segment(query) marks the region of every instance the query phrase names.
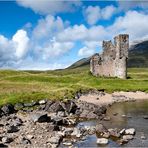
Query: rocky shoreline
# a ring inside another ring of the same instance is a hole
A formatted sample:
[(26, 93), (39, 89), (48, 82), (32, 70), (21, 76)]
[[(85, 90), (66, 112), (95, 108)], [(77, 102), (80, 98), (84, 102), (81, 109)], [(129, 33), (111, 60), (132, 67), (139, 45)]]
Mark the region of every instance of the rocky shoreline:
[[(19, 103), (14, 105), (8, 104), (1, 107), (0, 112), (1, 119), (0, 122), (0, 147), (44, 147), (57, 147), (61, 145), (61, 144), (67, 146), (72, 146), (75, 142), (86, 139), (84, 138), (88, 135), (96, 134), (98, 138), (96, 142), (98, 144), (108, 144), (108, 138), (111, 137), (117, 138), (116, 142), (120, 145), (126, 143), (130, 140), (134, 138), (134, 135), (136, 131), (132, 128), (128, 129), (106, 129), (100, 122), (97, 126), (92, 126), (76, 127), (77, 123), (85, 119), (89, 120), (92, 119), (105, 120), (109, 120), (109, 118), (105, 116), (107, 105), (97, 104), (91, 103), (81, 100), (81, 96), (91, 95), (93, 94), (98, 96), (98, 98), (106, 94), (104, 92), (97, 91), (93, 91), (84, 94), (78, 93), (76, 94), (75, 99), (64, 102), (58, 101), (53, 101), (44, 99), (39, 101), (33, 101), (30, 103)], [(119, 102), (120, 97), (114, 96), (116, 102)], [(127, 98), (123, 101), (134, 101), (134, 99)]]

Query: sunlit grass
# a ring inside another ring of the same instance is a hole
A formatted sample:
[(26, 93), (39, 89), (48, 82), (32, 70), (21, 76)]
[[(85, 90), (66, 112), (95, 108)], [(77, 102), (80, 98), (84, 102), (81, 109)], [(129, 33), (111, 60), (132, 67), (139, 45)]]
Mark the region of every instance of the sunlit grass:
[(107, 92), (120, 91), (138, 91), (136, 90), (148, 92), (148, 68), (132, 68), (128, 69), (128, 79), (124, 80), (116, 78), (111, 78), (95, 77), (90, 74), (89, 70), (86, 66), (85, 68), (59, 70), (53, 71), (22, 71), (4, 70), (0, 70), (0, 105), (7, 103), (12, 103), (36, 100), (47, 98), (48, 99), (73, 99), (74, 95), (77, 91), (86, 91), (92, 89), (103, 90)]

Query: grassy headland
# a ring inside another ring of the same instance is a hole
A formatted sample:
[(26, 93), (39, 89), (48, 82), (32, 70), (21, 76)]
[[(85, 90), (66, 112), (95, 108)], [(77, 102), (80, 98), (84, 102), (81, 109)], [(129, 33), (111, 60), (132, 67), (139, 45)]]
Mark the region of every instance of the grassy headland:
[(132, 68), (128, 69), (128, 79), (124, 80), (116, 78), (106, 78), (100, 77), (98, 78), (91, 75), (88, 68), (86, 67), (82, 67), (84, 68), (69, 69), (52, 71), (47, 71), (43, 72), (39, 71), (22, 71), (4, 70), (0, 70), (0, 105), (6, 104), (7, 103), (11, 103), (22, 102), (41, 99), (45, 98), (52, 99), (71, 99), (77, 91), (84, 91), (88, 90), (93, 89), (103, 90), (107, 92), (120, 91), (138, 91), (136, 90), (148, 92), (148, 68)]

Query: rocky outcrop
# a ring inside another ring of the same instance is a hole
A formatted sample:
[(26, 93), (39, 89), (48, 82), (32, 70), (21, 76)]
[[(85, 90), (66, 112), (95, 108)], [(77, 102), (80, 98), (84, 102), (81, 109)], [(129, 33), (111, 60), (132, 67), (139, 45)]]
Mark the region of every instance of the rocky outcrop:
[(106, 107), (104, 106), (100, 106), (90, 103), (83, 101), (79, 101), (77, 104), (79, 109), (79, 113), (81, 118), (96, 119), (102, 119), (102, 114), (105, 114), (106, 112)]

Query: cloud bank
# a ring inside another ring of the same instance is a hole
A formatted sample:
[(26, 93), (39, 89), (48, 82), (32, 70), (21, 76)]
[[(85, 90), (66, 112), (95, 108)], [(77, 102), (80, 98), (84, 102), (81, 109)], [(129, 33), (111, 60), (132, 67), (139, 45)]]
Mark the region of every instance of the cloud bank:
[[(148, 21), (148, 16), (145, 11), (141, 11), (131, 10), (127, 11), (123, 14), (115, 17), (113, 22), (109, 25), (105, 26), (99, 23), (101, 19), (105, 21), (110, 19), (117, 13), (117, 9), (115, 6), (111, 5), (101, 8), (98, 6), (88, 6), (83, 9), (84, 18), (88, 24), (84, 23), (71, 25), (70, 20), (63, 20), (62, 17), (53, 14), (72, 10), (71, 6), (75, 8), (75, 7), (81, 4), (77, 1), (72, 3), (68, 2), (58, 1), (59, 4), (51, 2), (47, 5), (47, 1), (39, 1), (40, 5), (35, 3), (31, 0), (20, 1), (16, 1), (22, 6), (31, 8), (37, 13), (41, 13), (45, 15), (45, 16), (38, 20), (37, 24), (32, 28), (31, 33), (28, 33), (25, 29), (21, 29), (16, 32), (10, 39), (1, 34), (0, 35), (0, 67), (3, 68), (29, 69), (51, 69), (62, 68), (66, 67), (71, 64), (68, 60), (61, 61), (63, 57), (64, 58), (69, 54), (73, 54), (74, 50), (76, 53), (75, 58), (87, 57), (90, 56), (101, 49), (102, 40), (110, 40), (116, 35), (121, 33), (125, 33), (130, 34), (130, 39), (131, 41), (144, 39), (148, 39), (147, 31), (148, 27), (147, 23)], [(52, 6), (53, 9), (47, 10), (46, 5)], [(74, 54), (69, 57), (73, 58)], [(63, 7), (65, 8), (63, 11)]]

